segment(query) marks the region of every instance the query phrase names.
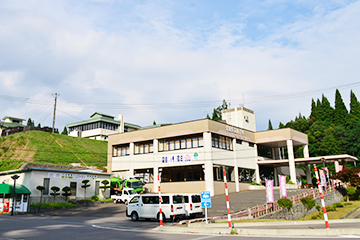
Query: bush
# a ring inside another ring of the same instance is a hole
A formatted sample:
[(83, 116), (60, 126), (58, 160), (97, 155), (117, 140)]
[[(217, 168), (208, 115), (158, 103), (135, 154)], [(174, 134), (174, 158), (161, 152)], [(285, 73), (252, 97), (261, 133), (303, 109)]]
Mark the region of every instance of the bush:
[(333, 206), (333, 207), (337, 208), (341, 207), (345, 207), (343, 206), (345, 205), (339, 202), (338, 203), (334, 203)]
[(64, 202), (56, 203), (50, 202), (46, 202), (48, 203), (41, 203), (41, 206), (40, 205), (40, 203), (31, 204), (30, 206), (34, 208), (39, 207), (54, 207), (57, 209), (60, 209), (62, 207), (76, 207), (76, 205), (71, 203)]
[(314, 215), (310, 218), (314, 220), (318, 218), (318, 216), (316, 215)]
[(254, 182), (253, 181), (250, 185), (262, 186), (262, 184)]
[(321, 206), (320, 205), (316, 205), (315, 208), (318, 209), (316, 210), (320, 212), (321, 208)]
[(291, 184), (295, 185), (295, 183), (289, 180), (288, 182), (287, 180), (287, 184)]
[(99, 201), (99, 197), (97, 195), (93, 195), (91, 198), (92, 201)]
[(292, 208), (293, 204), (294, 203), (290, 202), (292, 201), (286, 198), (280, 198), (282, 199), (278, 199), (277, 202), (278, 203), (280, 207), (282, 207), (285, 220), (286, 218), (287, 220), (286, 213), (285, 211), (287, 210), (288, 211)]
[(336, 207), (330, 206), (325, 206), (327, 212), (334, 211), (336, 211)]

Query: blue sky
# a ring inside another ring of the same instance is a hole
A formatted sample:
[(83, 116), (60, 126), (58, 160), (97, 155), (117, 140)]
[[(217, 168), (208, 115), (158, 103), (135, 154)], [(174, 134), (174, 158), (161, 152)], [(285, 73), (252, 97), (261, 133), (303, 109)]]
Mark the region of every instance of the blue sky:
[(109, 0), (87, 1), (49, 1), (45, 0), (23, 1), (0, 1), (0, 116), (10, 116), (33, 120), (43, 126), (52, 126), (53, 93), (59, 93), (56, 125), (61, 131), (66, 124), (88, 119), (96, 111), (113, 115), (124, 114), (126, 122), (147, 126), (153, 123), (181, 122), (203, 118), (225, 99), (234, 107), (242, 104), (255, 111), (258, 130), (266, 130), (269, 118), (275, 128), (280, 122), (287, 123), (300, 113), (305, 116), (309, 116), (311, 99), (321, 98), (322, 92), (334, 106), (335, 88), (339, 89), (348, 107), (351, 88), (360, 99), (359, 65), (360, 61), (360, 1), (312, 1), (308, 0), (290, 1), (281, 0), (265, 1), (246, 0), (202, 1), (121, 1)]

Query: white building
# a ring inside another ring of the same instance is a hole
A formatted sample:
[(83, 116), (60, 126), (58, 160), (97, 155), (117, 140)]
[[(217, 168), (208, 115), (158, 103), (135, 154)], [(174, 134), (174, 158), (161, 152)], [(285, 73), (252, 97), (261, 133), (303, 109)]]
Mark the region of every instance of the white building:
[(136, 130), (140, 128), (140, 126), (134, 124), (126, 123), (125, 124), (123, 115), (119, 115), (118, 121), (117, 119), (116, 121), (114, 116), (96, 112), (91, 116), (91, 119), (83, 121), (65, 125), (70, 130), (68, 135), (76, 137), (88, 138), (92, 139), (101, 140), (107, 140), (109, 135), (112, 134), (131, 131)]
[[(89, 199), (94, 195), (98, 195), (100, 198), (109, 197), (110, 190), (108, 189), (105, 193), (98, 186), (103, 186), (102, 181), (105, 180), (109, 181), (109, 186), (111, 173), (104, 173), (101, 171), (93, 169), (80, 168), (76, 168), (68, 166), (26, 163), (20, 169), (0, 172), (0, 182), (12, 185), (15, 184), (11, 176), (16, 175), (20, 177), (16, 180), (16, 184), (20, 184), (26, 187), (31, 193), (30, 197), (31, 199), (31, 203), (38, 202), (40, 199), (41, 192), (35, 188), (38, 186), (43, 186), (46, 188), (43, 192), (43, 202), (52, 201), (53, 197), (50, 195), (51, 191), (51, 187), (56, 186), (60, 188), (60, 193), (62, 193), (61, 189), (66, 186), (71, 187), (71, 194), (68, 199), (77, 200), (85, 199), (85, 193), (84, 188), (81, 187), (83, 180), (87, 179), (90, 185), (86, 190), (86, 198)], [(60, 195), (56, 198), (58, 202), (65, 201), (64, 197)]]
[[(224, 193), (223, 170), (225, 170), (228, 182), (229, 192), (237, 192), (243, 190), (247, 190), (251, 182), (255, 181), (259, 183), (267, 179), (275, 179), (275, 184), (277, 184), (278, 167), (285, 166), (289, 168), (290, 181), (297, 183), (295, 165), (299, 164), (307, 166), (306, 176), (311, 184), (310, 163), (321, 163), (322, 157), (314, 158), (309, 158), (307, 134), (288, 128), (259, 132), (255, 132), (255, 114), (251, 110), (241, 107), (241, 108), (226, 110), (222, 112), (223, 121), (215, 121), (208, 119), (204, 119), (163, 126), (137, 130), (138, 131), (120, 133), (109, 136), (108, 145), (108, 170), (123, 177), (141, 174), (146, 175), (149, 182), (145, 187), (152, 192), (157, 192), (158, 187), (157, 176), (161, 172), (161, 192), (198, 192), (206, 190), (215, 195)], [(326, 156), (326, 161), (333, 161), (337, 160), (352, 161), (357, 159), (348, 155)], [(303, 146), (303, 158), (295, 160), (293, 146)]]

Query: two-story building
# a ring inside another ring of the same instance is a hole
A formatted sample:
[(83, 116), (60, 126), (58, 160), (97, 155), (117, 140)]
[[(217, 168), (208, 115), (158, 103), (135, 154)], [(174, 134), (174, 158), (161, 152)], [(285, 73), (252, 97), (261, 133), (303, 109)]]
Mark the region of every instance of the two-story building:
[[(296, 164), (306, 165), (307, 180), (311, 182), (310, 163), (321, 163), (321, 158), (309, 158), (307, 134), (288, 128), (266, 131), (256, 132), (255, 115), (253, 111), (242, 107), (222, 111), (222, 121), (215, 121), (208, 119), (204, 119), (168, 125), (137, 130), (138, 131), (120, 133), (109, 136), (108, 145), (108, 171), (123, 177), (142, 174), (147, 181), (146, 187), (148, 191), (157, 192), (158, 186), (157, 176), (161, 174), (161, 191), (166, 192), (198, 192), (206, 190), (215, 195), (224, 193), (223, 170), (225, 170), (229, 188), (229, 192), (236, 192), (248, 189), (251, 182), (260, 182), (265, 179), (274, 179), (277, 185), (277, 175), (282, 173), (277, 169), (283, 166), (288, 166), (291, 181), (300, 183), (296, 176)], [(357, 159), (346, 154), (339, 156), (326, 156), (326, 161), (342, 160), (347, 161), (353, 161)], [(294, 146), (303, 146), (303, 152), (304, 158), (294, 159)]]
[(118, 120), (115, 120), (115, 117), (110, 115), (97, 112), (90, 116), (92, 119), (65, 125), (70, 130), (68, 135), (76, 137), (88, 138), (93, 139), (99, 140), (103, 140), (107, 141), (109, 135), (112, 134), (137, 130), (141, 127), (135, 124), (125, 123), (123, 115), (119, 115)]
[(23, 125), (23, 121), (25, 121), (25, 119), (18, 118), (6, 116), (2, 119), (4, 121), (0, 121), (0, 136), (4, 136), (9, 135), (6, 133), (12, 129), (20, 127), (21, 128), (26, 127)]

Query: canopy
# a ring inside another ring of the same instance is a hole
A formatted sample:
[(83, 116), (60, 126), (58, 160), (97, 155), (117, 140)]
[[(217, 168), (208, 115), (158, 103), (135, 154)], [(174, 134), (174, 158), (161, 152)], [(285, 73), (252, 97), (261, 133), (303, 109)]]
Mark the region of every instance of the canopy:
[[(5, 183), (1, 183), (3, 184), (0, 184), (0, 194), (13, 194), (13, 186)], [(20, 184), (16, 184), (15, 190), (16, 194), (31, 194), (31, 192), (24, 186)]]

